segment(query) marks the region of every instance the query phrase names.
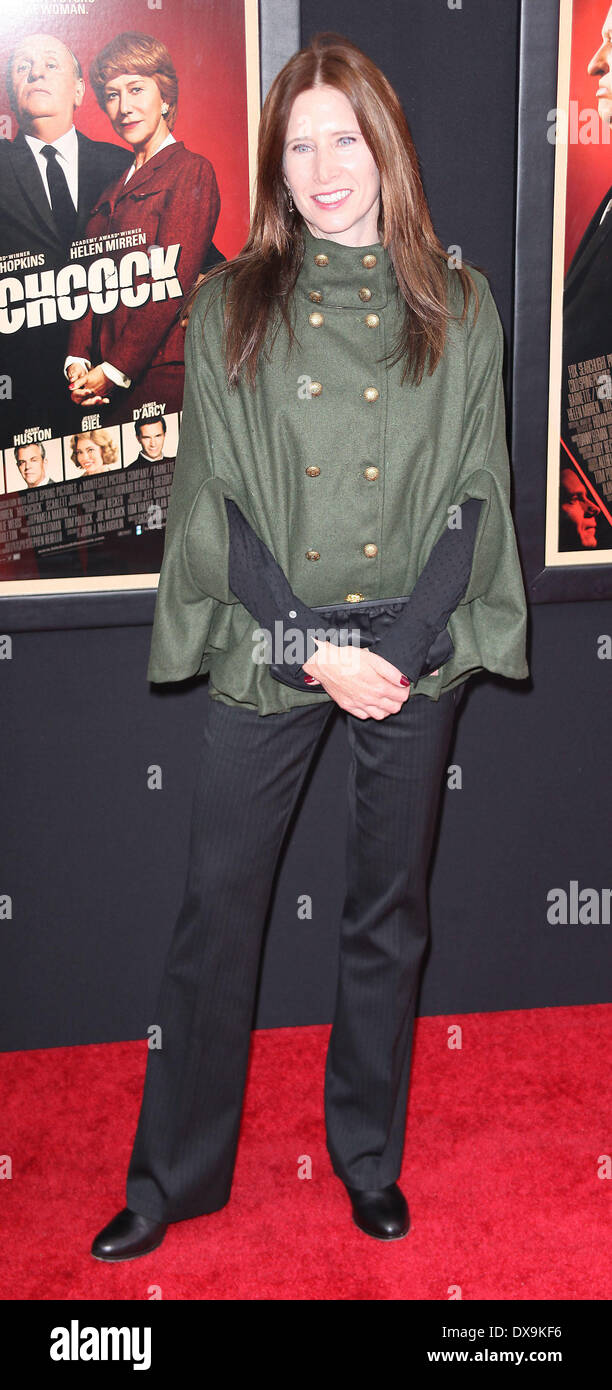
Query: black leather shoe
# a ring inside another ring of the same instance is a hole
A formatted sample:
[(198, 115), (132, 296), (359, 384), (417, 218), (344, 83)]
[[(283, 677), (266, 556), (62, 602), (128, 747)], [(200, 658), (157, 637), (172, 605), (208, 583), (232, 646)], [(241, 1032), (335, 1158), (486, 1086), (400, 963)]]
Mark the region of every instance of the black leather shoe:
[(404, 1237), (410, 1229), (410, 1218), (407, 1203), (399, 1187), (395, 1183), (381, 1189), (371, 1190), (357, 1190), (347, 1185), (347, 1191), (352, 1202), (353, 1218), (356, 1225), (368, 1235), (384, 1240), (392, 1240)]
[(160, 1245), (165, 1235), (168, 1223), (155, 1221), (126, 1207), (119, 1212), (98, 1234), (92, 1244), (91, 1253), (96, 1259), (114, 1262), (139, 1257), (152, 1251)]

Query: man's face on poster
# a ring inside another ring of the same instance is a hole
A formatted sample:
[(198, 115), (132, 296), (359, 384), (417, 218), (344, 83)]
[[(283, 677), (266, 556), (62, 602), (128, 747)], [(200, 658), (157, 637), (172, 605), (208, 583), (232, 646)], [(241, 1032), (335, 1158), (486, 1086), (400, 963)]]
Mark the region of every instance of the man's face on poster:
[(46, 118), (60, 124), (68, 131), (72, 127), (75, 108), (81, 105), (84, 93), (84, 80), (78, 77), (72, 55), (63, 43), (49, 35), (37, 34), (23, 40), (13, 52), (9, 67), (14, 106), (21, 128), (27, 133), (36, 126), (40, 132)]
[(158, 421), (141, 427), (139, 434), (139, 439), (141, 451), (146, 457), (152, 461), (157, 461), (162, 458), (165, 434), (162, 424)]
[(564, 469), (561, 474), (561, 506), (564, 513), (576, 527), (579, 543), (586, 548), (594, 548), (597, 544), (596, 529), (597, 517), (601, 509), (589, 496), (579, 476), (572, 469)]
[(45, 462), (40, 445), (34, 443), (33, 445), (20, 447), (15, 454), (16, 463), (22, 477), (29, 487), (35, 487), (42, 481), (45, 475)]
[(589, 62), (587, 70), (591, 77), (596, 78), (598, 82), (596, 96), (598, 103), (598, 113), (602, 121), (612, 126), (612, 6), (607, 13), (602, 29), (602, 42)]

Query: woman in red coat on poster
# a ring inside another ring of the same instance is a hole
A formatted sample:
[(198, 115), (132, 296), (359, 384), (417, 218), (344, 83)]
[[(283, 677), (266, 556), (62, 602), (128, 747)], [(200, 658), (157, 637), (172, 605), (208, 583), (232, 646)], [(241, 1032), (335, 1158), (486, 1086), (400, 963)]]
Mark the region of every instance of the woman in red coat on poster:
[[(134, 164), (101, 194), (88, 222), (86, 239), (138, 232), (144, 233), (145, 242), (124, 240), (118, 248), (101, 253), (119, 266), (127, 252), (140, 253), (134, 264), (130, 261), (129, 286), (135, 269), (136, 279), (130, 305), (120, 298), (117, 307), (106, 313), (89, 312), (72, 327), (65, 370), (72, 399), (78, 406), (112, 405), (103, 412), (105, 425), (143, 402), (156, 401), (169, 413), (181, 408), (184, 376), (183, 333), (177, 311), (187, 290), (194, 284), (210, 248), (221, 206), (216, 176), (210, 160), (191, 152), (171, 134), (177, 113), (178, 79), (170, 54), (162, 42), (142, 33), (121, 33), (96, 56), (89, 72), (98, 103), (108, 116), (115, 132), (134, 149)], [(152, 293), (165, 286), (159, 300)], [(157, 283), (147, 283), (151, 274)]]

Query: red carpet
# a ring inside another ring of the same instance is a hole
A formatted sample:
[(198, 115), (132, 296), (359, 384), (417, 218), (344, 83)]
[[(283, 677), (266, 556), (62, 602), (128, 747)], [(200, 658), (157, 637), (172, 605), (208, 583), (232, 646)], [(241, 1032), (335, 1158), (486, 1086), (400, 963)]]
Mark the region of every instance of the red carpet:
[[(4, 1055), (1, 1152), (12, 1157), (12, 1178), (1, 1183), (0, 1296), (5, 1299), (232, 1300), (449, 1300), (452, 1286), (460, 1286), (463, 1300), (608, 1300), (610, 1293), (611, 1180), (597, 1176), (599, 1156), (611, 1153), (610, 1040), (612, 1006), (600, 1005), (417, 1019), (402, 1185), (411, 1208), (412, 1230), (406, 1239), (388, 1244), (368, 1238), (353, 1225), (346, 1191), (332, 1172), (325, 1146), (322, 1093), (328, 1026), (254, 1032), (239, 1151), (230, 1203), (218, 1213), (171, 1225), (160, 1249), (131, 1263), (104, 1265), (88, 1253), (94, 1235), (125, 1203), (125, 1174), (138, 1114), (146, 1059), (146, 1041), (10, 1053)], [(448, 1027), (458, 1023), (463, 1031), (462, 1050), (448, 1050)], [(298, 1178), (299, 1159), (307, 1154), (312, 1162), (312, 1178)]]

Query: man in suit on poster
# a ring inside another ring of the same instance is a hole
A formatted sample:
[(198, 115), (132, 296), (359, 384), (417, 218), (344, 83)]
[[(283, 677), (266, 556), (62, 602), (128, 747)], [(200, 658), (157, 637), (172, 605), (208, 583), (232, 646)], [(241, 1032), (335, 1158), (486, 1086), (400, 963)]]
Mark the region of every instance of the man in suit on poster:
[(147, 420), (137, 421), (134, 425), (134, 430), (141, 450), (129, 466), (133, 468), (153, 465), (164, 461), (174, 464), (176, 457), (167, 455), (164, 451), (167, 427), (166, 421), (163, 415), (158, 415)]
[[(569, 369), (571, 365), (605, 355), (612, 351), (612, 327), (610, 319), (610, 301), (612, 290), (612, 188), (610, 186), (588, 223), (565, 276), (563, 304), (563, 363), (561, 433), (565, 444), (578, 464), (582, 463), (588, 481), (593, 462), (589, 456), (582, 457), (577, 439), (572, 438), (582, 428), (569, 416)], [(596, 97), (599, 117), (608, 137), (612, 126), (612, 5), (602, 27), (601, 42), (589, 62), (587, 72), (597, 83)], [(588, 527), (588, 548), (612, 548), (612, 530), (600, 505), (601, 497), (596, 500), (594, 487), (587, 492), (592, 505), (591, 514), (596, 517), (596, 528)], [(587, 543), (580, 527), (574, 534), (573, 546), (566, 532), (560, 537), (561, 549), (584, 549)], [(561, 452), (561, 469), (567, 469), (571, 461), (563, 446)], [(564, 510), (565, 488), (561, 486), (560, 501)]]
[[(563, 360), (573, 362), (588, 359), (610, 350), (610, 291), (612, 287), (612, 187), (610, 187), (594, 212), (584, 232), (566, 273), (564, 288), (564, 337), (567, 350)], [(588, 64), (588, 73), (597, 83), (596, 98), (599, 117), (604, 127), (612, 128), (612, 7), (610, 7), (602, 28), (602, 42)]]
[[(84, 98), (85, 86), (79, 61), (62, 41), (48, 34), (34, 34), (22, 40), (9, 55), (6, 73), (7, 93), (20, 127), (13, 141), (0, 141), (0, 255), (44, 254), (44, 269), (59, 269), (69, 261), (69, 244), (83, 234), (91, 208), (103, 189), (129, 167), (130, 152), (109, 143), (90, 140), (74, 128), (74, 117)], [(3, 340), (4, 368), (13, 379), (12, 422), (18, 428), (31, 422), (64, 430), (76, 418), (74, 409), (65, 405), (62, 375), (69, 325), (61, 319), (55, 324), (44, 324), (34, 328), (24, 327)], [(37, 364), (35, 383), (30, 369), (33, 359)]]
[(46, 470), (46, 453), (44, 444), (36, 442), (31, 444), (18, 446), (14, 452), (16, 466), (29, 489), (47, 485), (54, 481)]

